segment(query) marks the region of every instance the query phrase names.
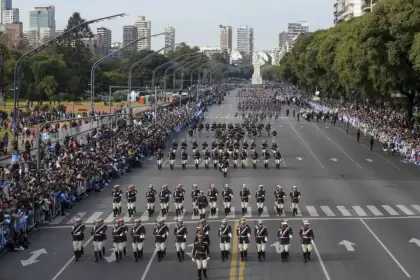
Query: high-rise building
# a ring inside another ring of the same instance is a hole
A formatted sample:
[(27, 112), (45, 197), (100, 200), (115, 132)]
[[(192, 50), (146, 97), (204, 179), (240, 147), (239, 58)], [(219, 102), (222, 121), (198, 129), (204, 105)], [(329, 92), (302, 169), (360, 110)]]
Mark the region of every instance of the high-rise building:
[(138, 29), (138, 39), (143, 38), (145, 38), (138, 41), (138, 50), (151, 50), (151, 23), (150, 21), (146, 21), (146, 17), (144, 16), (140, 16), (137, 20), (133, 22), (133, 25), (137, 27)]
[(307, 21), (301, 21), (297, 22), (293, 22), (288, 24), (288, 33), (287, 37), (288, 37), (287, 43), (289, 44), (289, 48), (292, 49), (296, 38), (301, 34), (305, 34), (309, 32), (309, 25)]
[(246, 63), (251, 63), (252, 58), (254, 50), (254, 33), (253, 28), (249, 26), (243, 25), (244, 26), (240, 26), (237, 30), (237, 50), (242, 53), (243, 57), (243, 61)]
[(232, 50), (232, 27), (230, 26), (226, 26), (220, 25), (220, 46), (222, 49), (223, 50)]
[(0, 0), (0, 24), (4, 24), (3, 19), (3, 15), (4, 11), (13, 9), (12, 8), (12, 0)]
[[(124, 47), (128, 45), (130, 43), (138, 39), (138, 29), (136, 26), (132, 25), (128, 25), (123, 27), (123, 42), (122, 42)], [(137, 52), (138, 48), (138, 44), (134, 44), (127, 47), (126, 50), (134, 52)]]
[(32, 30), (36, 30), (37, 34), (37, 41), (40, 42), (41, 40), (50, 38), (55, 36), (56, 23), (55, 20), (55, 6), (37, 6), (32, 9), (29, 13), (29, 28)]
[(165, 30), (165, 32), (168, 32), (165, 35), (165, 48), (164, 52), (166, 53), (169, 51), (174, 49), (175, 47), (175, 28), (172, 26), (168, 26)]
[[(334, 5), (334, 22), (335, 24), (340, 22), (349, 20), (355, 17), (360, 17), (363, 13), (363, 5), (365, 2), (365, 0), (354, 0), (350, 1), (342, 0), (337, 0), (335, 4)], [(366, 1), (366, 3), (378, 2), (376, 1), (368, 0), (370, 1)]]
[(16, 9), (4, 10), (3, 13), (2, 17), (3, 23), (1, 24), (9, 24), (18, 23), (19, 21), (19, 9), (15, 8)]
[(288, 33), (284, 31), (280, 33), (279, 34), (279, 50), (288, 40)]
[(100, 50), (100, 54), (104, 56), (108, 55), (110, 48), (111, 50), (112, 38), (112, 31), (104, 27), (99, 27), (101, 28), (97, 28), (98, 43), (98, 47)]

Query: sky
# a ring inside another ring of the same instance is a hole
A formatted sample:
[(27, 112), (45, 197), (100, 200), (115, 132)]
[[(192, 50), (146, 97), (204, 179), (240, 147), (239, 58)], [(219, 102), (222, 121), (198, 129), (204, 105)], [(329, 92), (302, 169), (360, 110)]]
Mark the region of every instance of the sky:
[[(147, 0), (13, 0), (13, 8), (20, 8), (20, 19), (24, 25), (24, 30), (29, 29), (29, 11), (36, 5), (54, 5), (56, 9), (56, 30), (64, 29), (70, 16), (75, 12), (79, 12), (83, 18), (87, 20), (109, 16), (121, 13), (127, 13), (125, 17), (105, 21), (91, 25), (91, 30), (95, 33), (97, 27), (106, 27), (112, 31), (112, 42), (122, 42), (122, 26), (131, 24), (139, 16), (146, 16), (147, 21), (151, 21), (152, 34), (164, 32), (166, 26), (171, 25), (176, 28), (176, 42), (185, 42), (189, 45), (198, 46), (219, 46), (219, 24), (231, 25), (233, 29), (233, 44), (236, 49), (236, 28), (242, 25), (248, 25), (254, 28), (254, 50), (271, 50), (278, 47), (278, 32), (287, 31), (288, 22), (309, 21), (310, 31), (329, 28), (333, 26), (333, 8), (334, 0), (262, 0), (258, 1), (244, 0), (157, 0), (153, 1)], [(152, 38), (152, 49), (160, 49), (164, 44), (163, 36)]]

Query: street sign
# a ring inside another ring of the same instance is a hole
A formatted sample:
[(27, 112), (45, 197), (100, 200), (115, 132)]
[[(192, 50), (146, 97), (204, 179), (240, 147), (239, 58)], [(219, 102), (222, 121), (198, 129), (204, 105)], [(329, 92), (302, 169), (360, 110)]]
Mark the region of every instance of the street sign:
[(47, 251), (43, 248), (35, 251), (28, 253), (32, 255), (26, 260), (21, 260), (22, 265), (25, 267), (33, 264), (39, 262), (38, 258), (42, 255), (45, 254), (47, 254)]
[(355, 251), (354, 246), (357, 245), (349, 241), (345, 240), (344, 240), (339, 243), (338, 244), (343, 246), (345, 247), (347, 251), (353, 252)]

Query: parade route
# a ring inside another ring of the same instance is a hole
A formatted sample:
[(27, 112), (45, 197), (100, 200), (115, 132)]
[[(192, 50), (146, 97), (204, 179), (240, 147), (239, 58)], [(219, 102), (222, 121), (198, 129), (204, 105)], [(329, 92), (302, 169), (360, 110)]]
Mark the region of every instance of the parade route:
[[(91, 194), (64, 216), (58, 218), (41, 228), (39, 232), (31, 235), (31, 246), (27, 251), (10, 253), (0, 261), (0, 266), (8, 268), (0, 270), (0, 279), (29, 279), (35, 275), (39, 279), (53, 280), (96, 279), (169, 279), (174, 280), (197, 279), (197, 268), (188, 255), (182, 263), (177, 261), (173, 233), (176, 217), (172, 198), (168, 215), (164, 217), (170, 229), (165, 259), (158, 264), (154, 248), (153, 228), (158, 218), (157, 214), (149, 218), (145, 213), (145, 193), (149, 184), (153, 184), (158, 191), (164, 183), (173, 192), (177, 184), (182, 184), (186, 191), (184, 221), (189, 232), (186, 253), (190, 253), (199, 217), (192, 215), (191, 186), (196, 183), (206, 194), (210, 184), (214, 184), (221, 194), (224, 184), (229, 184), (233, 191), (232, 214), (225, 217), (219, 197), (217, 215), (206, 217), (210, 226), (211, 254), (208, 273), (209, 279), (254, 280), (281, 278), (290, 279), (337, 280), (372, 279), (385, 280), (420, 279), (420, 268), (416, 262), (420, 253), (420, 192), (418, 188), (419, 169), (401, 162), (400, 157), (382, 154), (376, 147), (372, 153), (363, 142), (358, 145), (354, 130), (348, 136), (340, 123), (335, 126), (322, 122), (299, 120), (292, 117), (292, 110), (300, 110), (290, 105), (290, 116), (286, 116), (284, 105), (279, 119), (270, 121), (278, 135), (274, 137), (283, 155), (283, 160), (280, 169), (275, 169), (272, 158), (269, 169), (264, 169), (260, 159), (257, 169), (250, 167), (234, 169), (230, 166), (227, 179), (213, 166), (206, 170), (201, 161), (199, 168), (195, 169), (193, 159), (189, 160), (186, 170), (181, 170), (178, 152), (175, 169), (171, 171), (166, 161), (162, 170), (157, 170), (155, 158), (145, 159), (142, 169), (138, 169), (111, 183), (120, 185), (125, 192), (128, 184), (134, 184), (138, 192), (135, 218), (140, 218), (147, 231), (143, 258), (136, 264), (132, 253), (131, 236), (127, 244), (127, 256), (118, 264), (113, 256), (111, 230), (115, 222), (111, 207), (110, 189)], [(254, 237), (251, 238), (247, 262), (240, 261), (236, 237), (232, 239), (231, 259), (221, 262), (217, 231), (222, 219), (226, 218), (233, 230), (242, 216), (239, 198), (239, 192), (242, 184), (247, 184), (252, 196), (246, 218), (252, 229), (260, 218), (269, 233), (266, 249), (266, 262), (258, 262)], [(234, 92), (226, 97), (222, 105), (211, 107), (205, 115), (204, 123), (223, 122), (241, 123), (241, 117), (235, 117), (237, 102)], [(297, 186), (302, 195), (297, 216), (292, 215), (289, 196), (286, 200), (284, 216), (277, 216), (273, 208), (274, 202), (273, 193), (277, 184), (282, 185), (287, 195), (293, 186)], [(98, 218), (103, 218), (108, 227), (106, 246), (106, 258), (95, 264), (90, 234), (92, 224)], [(85, 253), (80, 262), (74, 263), (70, 232), (73, 220), (81, 216), (87, 228), (85, 234)], [(310, 263), (303, 262), (298, 233), (303, 220), (309, 220), (316, 236)], [(294, 233), (290, 248), (290, 261), (282, 264), (278, 248), (277, 232), (282, 220), (287, 220)], [(195, 138), (200, 146), (204, 139), (210, 144), (213, 138), (204, 131), (190, 138), (185, 131), (174, 137), (179, 142), (184, 139), (189, 143), (188, 152), (191, 156), (191, 140)], [(258, 216), (254, 195), (258, 185), (264, 185), (267, 195), (263, 215)], [(126, 202), (124, 198), (121, 217), (131, 230), (134, 218), (127, 215)], [(265, 135), (256, 139), (258, 153), (263, 139), (271, 146), (272, 137)], [(160, 211), (157, 203), (156, 212)]]

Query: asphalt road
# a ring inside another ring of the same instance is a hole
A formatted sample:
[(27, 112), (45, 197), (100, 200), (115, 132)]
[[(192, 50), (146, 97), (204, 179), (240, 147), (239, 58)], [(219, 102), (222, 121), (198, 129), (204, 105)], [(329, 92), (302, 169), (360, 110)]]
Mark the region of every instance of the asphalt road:
[[(253, 198), (250, 203), (251, 208), (247, 219), (253, 228), (257, 219), (263, 219), (269, 233), (266, 262), (258, 264), (253, 241), (249, 250), (249, 260), (245, 264), (240, 262), (236, 241), (232, 242), (232, 260), (222, 263), (218, 246), (217, 229), (223, 216), (221, 211), (216, 217), (209, 217), (212, 256), (210, 261), (209, 278), (214, 279), (272, 279), (280, 276), (289, 279), (320, 279), (324, 280), (347, 279), (420, 279), (420, 267), (416, 261), (420, 252), (420, 229), (417, 222), (420, 217), (420, 201), (418, 187), (419, 169), (403, 162), (400, 157), (386, 155), (377, 150), (370, 152), (364, 142), (357, 144), (354, 130), (348, 136), (341, 126), (335, 127), (327, 123), (307, 122), (285, 117), (284, 112), (277, 122), (271, 121), (278, 133), (276, 139), (285, 158), (279, 171), (272, 164), (268, 170), (259, 165), (257, 169), (230, 169), (226, 179), (218, 170), (194, 169), (192, 159), (185, 171), (178, 165), (172, 172), (167, 166), (158, 172), (154, 158), (146, 162), (144, 168), (127, 175), (117, 182), (124, 187), (134, 183), (139, 193), (137, 205), (137, 217), (141, 217), (148, 233), (145, 243), (145, 258), (138, 263), (134, 263), (130, 244), (128, 244), (128, 256), (120, 263), (115, 263), (112, 257), (97, 264), (93, 263), (92, 241), (86, 237), (85, 255), (80, 263), (73, 263), (70, 230), (73, 218), (80, 215), (88, 226), (98, 217), (102, 217), (109, 226), (113, 225), (110, 190), (90, 195), (85, 201), (79, 204), (64, 218), (55, 220), (31, 238), (32, 245), (28, 251), (9, 254), (0, 261), (0, 265), (8, 268), (0, 270), (0, 279), (28, 279), (34, 275), (39, 279), (65, 280), (94, 278), (103, 279), (127, 278), (152, 279), (196, 279), (196, 266), (189, 260), (177, 263), (173, 236), (169, 236), (166, 260), (161, 263), (156, 262), (151, 231), (158, 217), (144, 217), (145, 206), (143, 197), (148, 185), (153, 183), (157, 189), (163, 184), (168, 184), (171, 192), (179, 182), (187, 191), (184, 220), (188, 227), (190, 245), (193, 239), (198, 218), (192, 216), (189, 192), (191, 185), (195, 183), (207, 192), (209, 184), (214, 183), (220, 192), (226, 182), (232, 187), (236, 196), (233, 202), (234, 214), (227, 217), (232, 227), (241, 216), (238, 196), (240, 187), (245, 182), (254, 193), (258, 184), (263, 184), (268, 194), (263, 215), (258, 217)], [(299, 215), (293, 218), (287, 201), (285, 217), (277, 217), (274, 211), (272, 194), (277, 184), (281, 184), (287, 193), (294, 184), (302, 193)], [(276, 249), (276, 234), (282, 219), (287, 219), (295, 234), (291, 247), (291, 257), (288, 263), (282, 263)], [(304, 265), (300, 249), (298, 233), (303, 219), (308, 219), (315, 233), (315, 243), (312, 261)], [(228, 96), (222, 105), (211, 108), (206, 114), (206, 122), (241, 122), (234, 115), (237, 102), (233, 96)], [(23, 267), (21, 260), (29, 259), (33, 251), (39, 250), (33, 256), (43, 252), (48, 252), (37, 257), (39, 262)], [(172, 233), (175, 220), (173, 204), (166, 219)], [(133, 219), (126, 216), (126, 208), (124, 204), (122, 215), (130, 227)], [(196, 136), (200, 140), (213, 140), (204, 133)], [(176, 139), (191, 139), (183, 132)], [(257, 139), (258, 147), (262, 139), (272, 140), (266, 136)], [(111, 242), (109, 237), (107, 248), (111, 249)], [(112, 251), (108, 250), (107, 256), (111, 256)]]

